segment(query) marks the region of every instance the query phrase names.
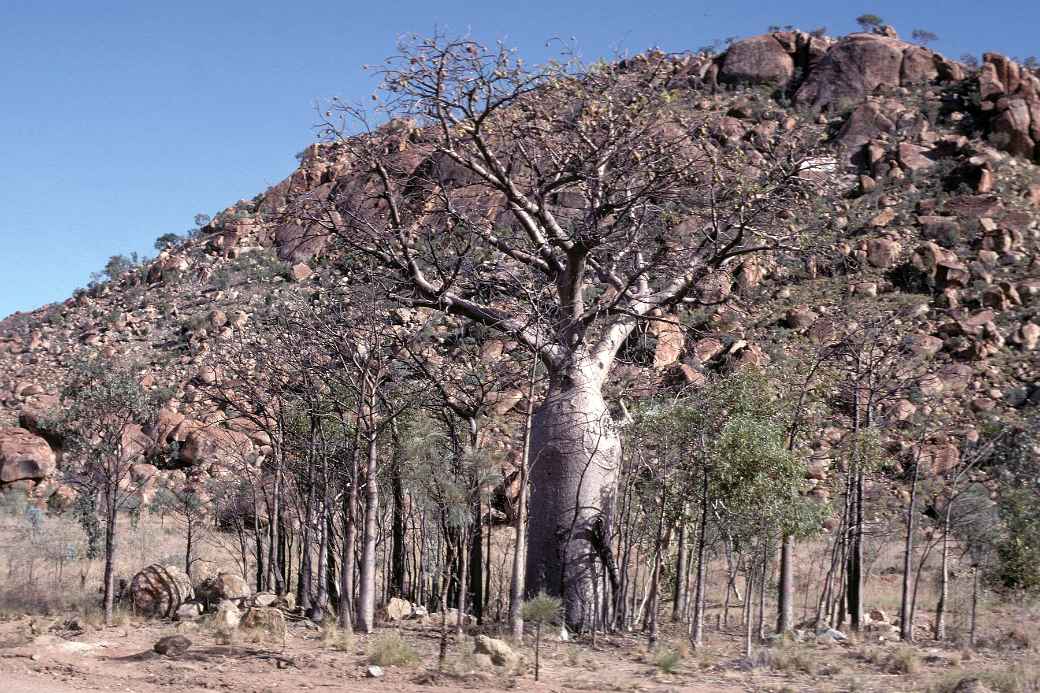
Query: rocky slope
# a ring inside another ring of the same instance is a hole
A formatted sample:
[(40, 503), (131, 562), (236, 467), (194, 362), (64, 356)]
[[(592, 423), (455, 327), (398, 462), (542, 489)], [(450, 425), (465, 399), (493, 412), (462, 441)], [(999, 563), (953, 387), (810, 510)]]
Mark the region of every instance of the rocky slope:
[[(722, 55), (674, 55), (674, 87), (698, 91), (705, 109), (724, 112), (710, 134), (720, 143), (755, 142), (780, 128), (822, 127), (833, 153), (825, 218), (835, 237), (797, 268), (765, 256), (742, 264), (716, 291), (731, 301), (710, 311), (677, 316), (686, 329), (659, 327), (642, 336), (647, 355), (618, 365), (610, 394), (636, 396), (656, 388), (702, 381), (706, 372), (777, 359), (796, 345), (818, 342), (855, 316), (883, 315), (898, 306), (907, 317), (889, 326), (931, 364), (916, 384), (922, 400), (902, 399), (892, 417), (908, 418), (920, 405), (945, 417), (961, 433), (994, 418), (1007, 421), (1037, 414), (1040, 396), (1040, 77), (999, 54), (986, 54), (981, 67), (973, 69), (903, 41), (888, 29), (834, 39), (797, 32), (778, 32), (734, 42)], [(298, 169), (275, 187), (220, 212), (202, 232), (120, 278), (58, 303), (0, 321), (0, 489), (27, 490), (57, 506), (68, 502), (69, 492), (60, 484), (60, 440), (47, 430), (45, 413), (56, 405), (65, 366), (80, 354), (95, 350), (142, 364), (141, 382), (170, 395), (158, 426), (135, 432), (144, 448), (162, 449), (177, 441), (180, 469), (162, 472), (144, 463), (136, 473), (143, 492), (210, 470), (221, 445), (264, 448), (261, 432), (206, 426), (221, 417), (200, 408), (198, 386), (212, 379), (205, 355), (253, 325), (253, 318), (287, 291), (308, 290), (329, 278), (329, 258), (339, 251), (320, 230), (284, 220), (280, 213), (291, 199), (303, 193), (320, 200), (351, 177), (350, 164), (334, 144), (318, 144), (305, 150)], [(820, 463), (808, 470), (825, 496), (827, 442), (822, 435)], [(936, 439), (935, 457), (950, 460), (958, 453), (948, 440)], [(508, 392), (495, 414), (505, 416), (521, 399)], [(509, 346), (494, 342), (485, 351), (493, 357)]]

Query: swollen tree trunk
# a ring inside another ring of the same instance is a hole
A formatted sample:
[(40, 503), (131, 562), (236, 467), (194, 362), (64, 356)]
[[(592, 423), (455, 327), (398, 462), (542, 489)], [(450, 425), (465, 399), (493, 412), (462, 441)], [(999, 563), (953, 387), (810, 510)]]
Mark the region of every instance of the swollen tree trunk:
[(365, 480), (366, 484), (366, 496), (359, 592), (357, 620), (358, 628), (364, 633), (374, 632), (376, 584), (376, 548), (378, 529), (378, 490), (377, 467), (377, 437), (374, 430), (369, 433), (367, 461)]
[(618, 474), (620, 438), (601, 393), (602, 376), (593, 372), (599, 365), (592, 361), (583, 366), (573, 366), (567, 371), (553, 374), (548, 394), (533, 418), (530, 464), (531, 500), (525, 592), (531, 596), (541, 591), (563, 598), (565, 620), (569, 627), (580, 632), (586, 630), (593, 621), (595, 566), (610, 549), (610, 511)]

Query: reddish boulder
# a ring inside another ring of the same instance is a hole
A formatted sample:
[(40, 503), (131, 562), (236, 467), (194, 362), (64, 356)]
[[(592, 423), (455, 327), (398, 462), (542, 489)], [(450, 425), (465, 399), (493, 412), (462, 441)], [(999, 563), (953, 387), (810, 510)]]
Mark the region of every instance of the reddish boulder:
[(797, 103), (821, 108), (842, 102), (859, 101), (879, 87), (896, 87), (900, 85), (903, 53), (908, 44), (896, 39), (870, 34), (854, 33), (839, 41), (826, 53), (796, 92), (795, 99)]
[(55, 455), (46, 440), (26, 430), (19, 428), (0, 428), (0, 483), (7, 484), (24, 480), (41, 481), (55, 471)]
[(771, 33), (743, 39), (733, 43), (723, 56), (718, 76), (720, 82), (728, 83), (771, 84), (784, 85), (793, 77), (795, 65), (792, 56)]

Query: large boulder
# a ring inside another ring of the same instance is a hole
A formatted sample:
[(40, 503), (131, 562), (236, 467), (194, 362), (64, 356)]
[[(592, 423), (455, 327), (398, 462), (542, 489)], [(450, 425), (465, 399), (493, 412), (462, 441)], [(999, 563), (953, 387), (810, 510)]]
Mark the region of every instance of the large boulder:
[(904, 50), (910, 45), (897, 39), (873, 34), (855, 33), (842, 39), (827, 52), (796, 92), (795, 99), (797, 103), (821, 108), (827, 106), (859, 101), (879, 87), (896, 87), (900, 85)]
[(265, 607), (251, 607), (241, 620), (241, 627), (261, 636), (267, 636), (276, 640), (284, 641), (286, 636), (286, 622), (284, 613), (277, 608)]
[(23, 481), (40, 482), (54, 472), (56, 464), (54, 452), (43, 438), (21, 428), (6, 427), (0, 429), (0, 485)]
[(139, 615), (161, 618), (171, 618), (176, 614), (183, 603), (193, 598), (193, 589), (189, 578), (178, 566), (154, 564), (145, 568), (133, 577), (130, 584), (130, 601), (133, 612)]
[(475, 653), (489, 656), (493, 665), (511, 668), (515, 667), (520, 661), (519, 657), (505, 641), (492, 638), (482, 634), (475, 637)]
[(1034, 75), (1003, 55), (992, 53), (985, 53), (979, 75), (979, 88), (983, 101), (982, 110), (990, 112), (989, 126), (991, 131), (990, 140), (1006, 151), (1015, 155), (1040, 161), (1040, 78)]
[(214, 586), (217, 594), (220, 599), (229, 600), (242, 600), (247, 599), (252, 595), (252, 591), (246, 580), (240, 575), (224, 572), (220, 572), (214, 579)]
[(395, 597), (393, 597), (386, 603), (385, 610), (386, 619), (392, 622), (397, 621), (401, 621), (408, 618), (412, 615), (412, 604), (406, 600)]
[(728, 49), (722, 59), (718, 74), (719, 81), (729, 83), (772, 84), (781, 85), (787, 83), (794, 75), (795, 64), (792, 56), (771, 33), (735, 41)]

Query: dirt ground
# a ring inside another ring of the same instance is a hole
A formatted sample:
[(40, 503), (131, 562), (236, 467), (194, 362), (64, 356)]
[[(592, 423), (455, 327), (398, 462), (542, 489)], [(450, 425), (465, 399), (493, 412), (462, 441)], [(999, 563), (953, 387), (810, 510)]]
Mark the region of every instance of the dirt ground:
[[(70, 691), (115, 691), (128, 692), (229, 690), (238, 693), (268, 693), (298, 690), (389, 690), (410, 692), (448, 690), (494, 691), (509, 690), (536, 691), (599, 690), (684, 691), (700, 693), (748, 690), (729, 679), (726, 672), (700, 672), (684, 666), (671, 675), (658, 673), (654, 664), (632, 656), (641, 648), (635, 638), (599, 638), (595, 650), (586, 644), (546, 642), (542, 656), (541, 682), (535, 682), (531, 668), (517, 675), (501, 671), (475, 671), (466, 660), (472, 639), (451, 642), (450, 674), (434, 673), (439, 634), (434, 626), (405, 628), (403, 635), (421, 656), (419, 664), (402, 667), (387, 666), (381, 679), (367, 678), (368, 658), (373, 637), (357, 636), (345, 652), (325, 646), (320, 631), (297, 623), (290, 625), (286, 643), (245, 643), (221, 644), (203, 629), (185, 633), (194, 644), (180, 657), (156, 655), (151, 646), (161, 637), (179, 632), (172, 623), (138, 622), (111, 628), (87, 629), (81, 633), (58, 628), (35, 636), (33, 632), (48, 628), (42, 618), (25, 618), (0, 623), (0, 691), (7, 693), (66, 693)], [(525, 648), (524, 657), (533, 662), (533, 649)]]
[[(390, 628), (334, 646), (314, 625), (302, 620), (290, 622), (286, 643), (234, 641), (227, 645), (206, 625), (181, 627), (169, 622), (137, 621), (108, 628), (70, 629), (63, 619), (24, 616), (0, 622), (0, 692), (5, 693), (68, 693), (72, 691), (117, 691), (124, 693), (225, 690), (240, 693), (271, 693), (287, 691), (401, 691), (407, 693), (434, 691), (616, 691), (718, 693), (742, 691), (926, 691), (945, 676), (1002, 665), (1000, 661), (979, 653), (966, 663), (958, 651), (921, 647), (914, 650), (912, 671), (893, 673), (885, 665), (902, 645), (797, 645), (786, 649), (764, 648), (753, 667), (741, 657), (739, 632), (710, 633), (710, 647), (693, 655), (686, 651), (671, 673), (664, 673), (642, 639), (632, 636), (600, 636), (594, 646), (589, 641), (564, 643), (550, 637), (543, 645), (541, 682), (533, 679), (533, 643), (525, 644), (522, 653), (526, 661), (519, 672), (481, 670), (472, 656), (472, 637), (451, 641), (446, 673), (435, 672), (439, 634), (437, 626), (408, 625), (398, 632), (420, 657), (415, 665), (385, 667), (382, 678), (368, 678), (369, 658), (378, 639), (395, 630)], [(162, 656), (151, 650), (158, 638), (183, 631), (192, 641), (192, 647), (182, 656)], [(679, 643), (679, 631), (664, 636), (664, 647)]]

